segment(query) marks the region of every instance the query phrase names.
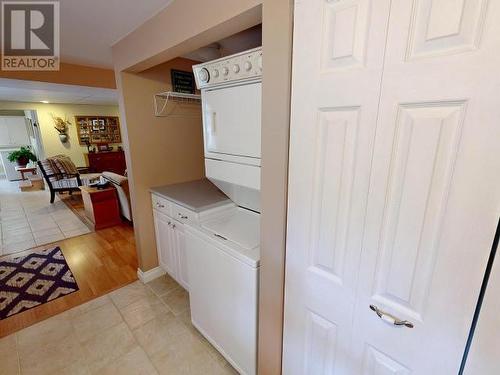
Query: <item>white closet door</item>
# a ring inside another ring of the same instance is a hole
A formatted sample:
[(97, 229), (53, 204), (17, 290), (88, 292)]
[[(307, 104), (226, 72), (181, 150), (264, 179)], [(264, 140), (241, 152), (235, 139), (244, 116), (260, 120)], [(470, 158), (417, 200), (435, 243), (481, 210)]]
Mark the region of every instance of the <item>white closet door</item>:
[[(500, 210), (500, 160), (499, 156), (500, 124), (500, 1), (472, 0), (399, 0), (392, 2), (370, 187), (357, 302), (354, 323), (352, 360), (361, 365), (354, 374), (397, 374), (402, 375), (457, 374), (459, 368)], [(382, 320), (369, 308), (371, 304), (398, 318), (411, 321), (415, 328), (397, 327)]]
[(371, 161), (374, 138), (390, 1), (350, 0), (339, 1), (312, 0), (296, 2), (295, 12), (290, 160), (285, 309), (284, 355), (283, 374), (354, 374), (352, 361), (348, 352), (351, 344), (352, 322)]

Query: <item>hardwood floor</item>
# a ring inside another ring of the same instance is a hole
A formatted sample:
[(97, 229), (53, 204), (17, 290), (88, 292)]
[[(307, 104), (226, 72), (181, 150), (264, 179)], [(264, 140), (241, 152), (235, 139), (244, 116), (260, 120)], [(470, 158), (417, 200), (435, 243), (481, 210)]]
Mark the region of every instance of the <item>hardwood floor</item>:
[[(71, 195), (67, 193), (62, 193), (64, 194), (59, 193), (58, 196), (66, 205), (69, 208), (86, 224), (89, 229), (94, 230), (94, 227), (91, 221), (86, 217), (84, 205), (81, 193), (79, 192), (73, 192)], [(124, 221), (126, 220), (121, 219)]]
[(21, 256), (32, 251), (57, 246), (61, 248), (69, 266), (75, 277), (79, 287), (79, 291), (44, 304), (0, 321), (0, 338), (95, 298), (137, 280), (137, 267), (138, 267), (133, 229), (129, 224), (121, 224), (121, 225), (100, 230), (96, 232), (72, 238), (41, 246), (15, 255)]

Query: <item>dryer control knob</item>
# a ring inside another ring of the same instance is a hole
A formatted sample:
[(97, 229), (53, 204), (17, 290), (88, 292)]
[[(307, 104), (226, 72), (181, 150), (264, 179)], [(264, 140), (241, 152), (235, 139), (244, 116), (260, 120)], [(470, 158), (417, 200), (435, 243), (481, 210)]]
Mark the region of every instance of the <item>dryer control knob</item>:
[(250, 61), (246, 61), (244, 64), (244, 67), (246, 71), (250, 71), (252, 69), (252, 65)]
[(208, 70), (206, 68), (203, 68), (199, 71), (198, 75), (200, 79), (201, 82), (206, 83), (209, 81), (209, 77), (210, 77)]
[(228, 75), (229, 71), (230, 70), (226, 67), (224, 67), (222, 71), (223, 71), (223, 75), (226, 76)]
[(234, 64), (236, 65), (233, 65), (233, 69), (234, 73), (238, 73), (240, 70), (240, 66), (238, 64)]
[(219, 75), (219, 71), (217, 69), (213, 69), (215, 70), (212, 70), (212, 74), (216, 79)]

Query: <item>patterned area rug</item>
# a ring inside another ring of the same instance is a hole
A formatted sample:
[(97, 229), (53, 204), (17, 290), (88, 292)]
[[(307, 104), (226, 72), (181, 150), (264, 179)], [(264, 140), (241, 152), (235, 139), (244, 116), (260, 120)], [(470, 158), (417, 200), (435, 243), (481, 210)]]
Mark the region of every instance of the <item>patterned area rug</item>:
[(79, 289), (77, 284), (60, 248), (56, 247), (40, 251), (34, 252), (26, 256), (8, 259), (0, 261), (0, 320), (74, 292)]

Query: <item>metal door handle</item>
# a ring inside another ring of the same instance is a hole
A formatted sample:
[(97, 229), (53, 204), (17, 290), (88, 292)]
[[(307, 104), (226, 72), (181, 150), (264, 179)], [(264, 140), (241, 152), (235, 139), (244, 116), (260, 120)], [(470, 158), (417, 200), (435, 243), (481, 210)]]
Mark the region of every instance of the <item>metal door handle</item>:
[(374, 305), (369, 305), (370, 309), (375, 312), (378, 316), (378, 317), (387, 322), (396, 326), (404, 326), (408, 328), (414, 328), (414, 326), (412, 322), (406, 320), (402, 320), (388, 313), (381, 310), (376, 306)]

